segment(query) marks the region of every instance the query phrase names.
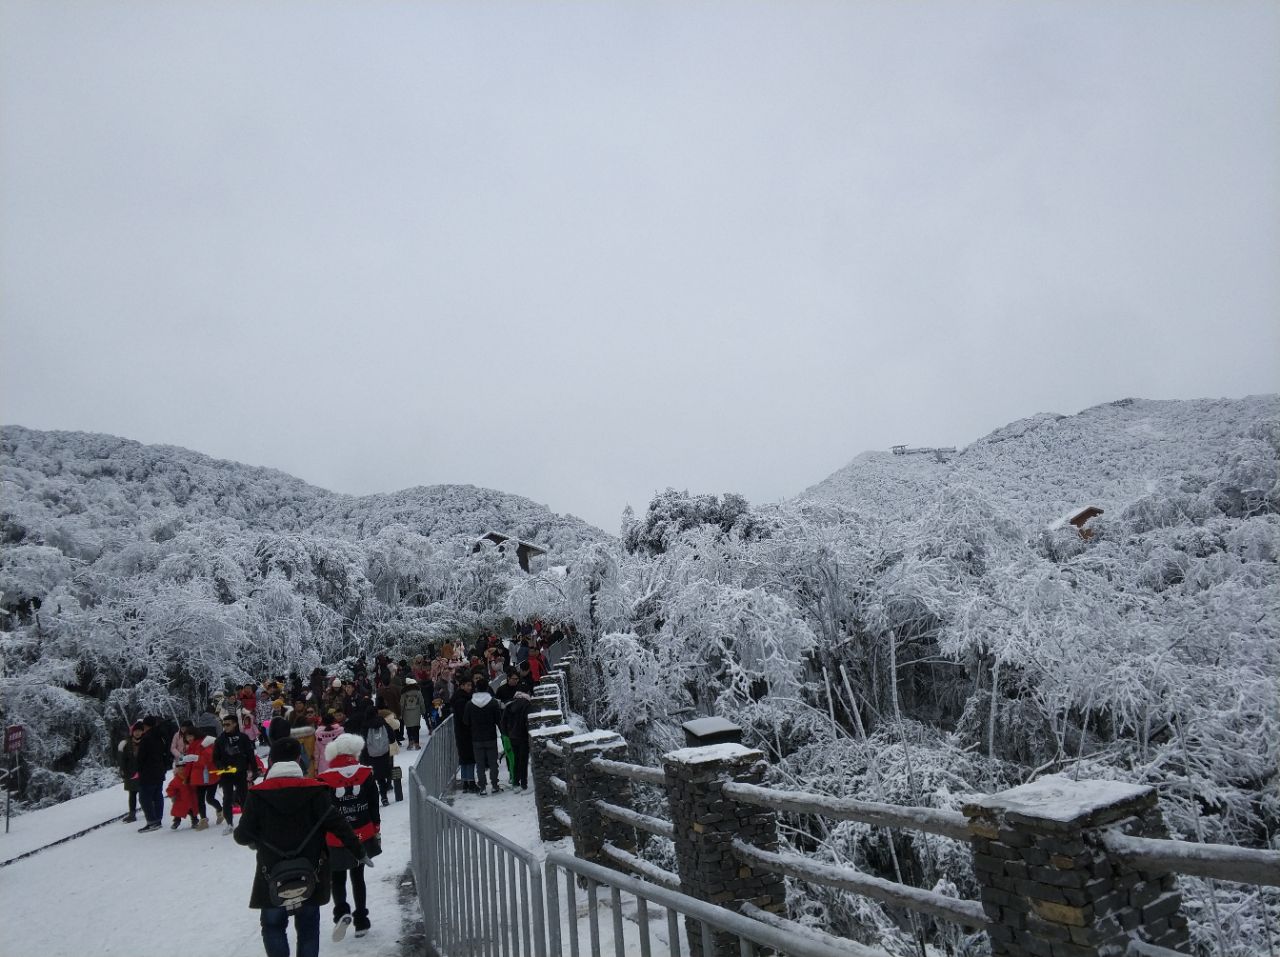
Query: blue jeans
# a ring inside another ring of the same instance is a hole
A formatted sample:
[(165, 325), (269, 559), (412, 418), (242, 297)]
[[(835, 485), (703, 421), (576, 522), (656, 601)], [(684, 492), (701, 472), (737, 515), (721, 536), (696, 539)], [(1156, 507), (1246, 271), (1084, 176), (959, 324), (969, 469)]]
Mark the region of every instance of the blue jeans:
[(138, 797), (147, 823), (161, 823), (164, 808), (163, 781), (155, 783), (140, 783), (138, 787)]
[[(262, 908), (260, 918), (263, 943), (267, 957), (291, 957), (287, 931), (290, 912), (282, 907)], [(292, 912), (297, 940), (296, 957), (319, 957), (319, 943), (320, 910), (318, 905), (303, 905)]]

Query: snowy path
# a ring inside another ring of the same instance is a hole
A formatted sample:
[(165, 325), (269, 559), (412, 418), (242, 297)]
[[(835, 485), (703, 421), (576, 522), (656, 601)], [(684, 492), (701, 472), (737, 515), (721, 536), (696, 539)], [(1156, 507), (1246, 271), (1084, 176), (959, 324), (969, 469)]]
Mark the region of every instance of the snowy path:
[[(0, 869), (0, 957), (259, 957), (263, 953), (256, 912), (247, 908), (255, 856), (214, 825), (198, 833), (187, 824), (177, 831), (169, 830), (167, 813), (164, 830), (147, 834), (137, 834), (138, 824), (115, 823)], [(383, 852), (368, 875), (369, 907), (373, 928), (366, 938), (333, 943), (328, 936), (329, 907), (323, 908), (321, 953), (390, 957), (399, 955), (405, 913), (398, 898), (408, 865), (409, 806), (394, 801), (383, 812)], [(128, 801), (122, 788), (113, 788), (14, 819), (12, 832), (0, 842), (0, 861), (125, 812)], [(407, 769), (419, 752), (402, 752), (395, 761)], [(410, 918), (417, 918), (416, 898), (407, 897)]]
[[(212, 824), (207, 831), (169, 830), (167, 815), (164, 830), (148, 834), (136, 833), (140, 824), (113, 823), (0, 868), (0, 957), (259, 957), (263, 953), (256, 912), (247, 907), (255, 856)], [(401, 941), (420, 919), (416, 896), (408, 892), (409, 806), (394, 801), (383, 812), (383, 852), (368, 875), (369, 905), (373, 927), (367, 937), (335, 943), (329, 939), (330, 907), (322, 911), (321, 954), (399, 957), (415, 950)], [(14, 819), (12, 833), (0, 839), (0, 861), (7, 860), (123, 814), (128, 804), (122, 788), (111, 788)], [(542, 857), (551, 849), (573, 851), (569, 840), (543, 845), (538, 836), (532, 793), (504, 792), (483, 797), (461, 794), (453, 796), (455, 809)], [(604, 888), (599, 892), (601, 938), (607, 953), (613, 949), (612, 901)], [(633, 899), (624, 902), (626, 953), (639, 952)], [(586, 898), (580, 890), (575, 899), (577, 931), (585, 945), (588, 933)], [(656, 942), (665, 940), (664, 912), (658, 907), (650, 911)], [(406, 772), (419, 752), (402, 752), (395, 760)], [(561, 916), (566, 943), (570, 933), (567, 909)]]

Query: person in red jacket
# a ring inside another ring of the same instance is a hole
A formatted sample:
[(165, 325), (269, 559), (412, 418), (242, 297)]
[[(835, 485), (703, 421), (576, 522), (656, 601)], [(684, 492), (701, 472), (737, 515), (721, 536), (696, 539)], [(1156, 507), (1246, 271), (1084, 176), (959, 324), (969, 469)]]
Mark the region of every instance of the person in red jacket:
[[(358, 762), (365, 743), (359, 735), (343, 733), (325, 747), (326, 768), (317, 777), (332, 789), (335, 804), (362, 844), (365, 858), (359, 860), (345, 848), (337, 835), (331, 833), (326, 836), (332, 882), (334, 928), (332, 939), (340, 942), (354, 919), (355, 937), (363, 937), (370, 928), (364, 872), (369, 859), (380, 854), (380, 823), (379, 790), (371, 768)], [(353, 913), (347, 899), (345, 876), (350, 872), (355, 909)]]
[(213, 758), (213, 747), (216, 741), (215, 736), (205, 736), (193, 727), (183, 728), (183, 738), (187, 742), (185, 754), (180, 763), (186, 772), (188, 785), (194, 789), (196, 810), (199, 820), (193, 825), (196, 830), (208, 829), (206, 805), (212, 805), (217, 813), (217, 823), (223, 823), (223, 807), (216, 796), (218, 781)]

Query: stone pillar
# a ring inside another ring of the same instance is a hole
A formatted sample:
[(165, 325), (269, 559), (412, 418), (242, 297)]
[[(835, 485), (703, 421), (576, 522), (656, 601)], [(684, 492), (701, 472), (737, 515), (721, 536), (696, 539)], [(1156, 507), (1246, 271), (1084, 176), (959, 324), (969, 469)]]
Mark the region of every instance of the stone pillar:
[(631, 872), (604, 853), (604, 843), (610, 843), (624, 851), (636, 853), (636, 833), (633, 827), (608, 818), (596, 810), (595, 802), (600, 800), (631, 810), (631, 782), (591, 768), (591, 762), (600, 756), (615, 761), (627, 761), (627, 742), (612, 732), (596, 731), (564, 739), (564, 752), (568, 773), (568, 810), (573, 819), (573, 855), (627, 874)]
[(980, 900), (992, 924), (988, 929), (993, 957), (1104, 957), (1125, 952), (1131, 935), (1167, 948), (1187, 949), (1188, 934), (1175, 874), (1132, 867), (1108, 853), (1101, 839), (1103, 832), (1114, 828), (1139, 837), (1168, 837), (1154, 788), (1106, 781), (1075, 781), (1063, 776), (1049, 776), (964, 806), (973, 838), (974, 869), (981, 889)]
[(573, 704), (571, 696), (573, 689), (572, 675), (574, 668), (574, 660), (571, 654), (563, 658), (550, 668), (543, 680), (553, 680), (560, 689), (562, 706), (568, 708)]
[[(674, 831), (674, 840), (682, 893), (735, 910), (740, 902), (748, 901), (763, 909), (782, 915), (785, 910), (785, 889), (782, 877), (739, 861), (730, 847), (734, 837), (771, 852), (778, 849), (776, 811), (734, 802), (724, 796), (720, 785), (728, 780), (760, 785), (766, 766), (763, 752), (738, 744), (728, 743), (676, 750), (663, 756), (667, 795)], [(730, 957), (739, 953), (736, 938), (722, 934), (716, 935), (713, 954), (703, 954), (700, 925), (688, 919), (686, 925), (692, 957)]]
[[(568, 809), (572, 819), (572, 832), (575, 856), (605, 866), (618, 867), (601, 852), (604, 842), (618, 836), (623, 839), (623, 848), (634, 851), (635, 841), (633, 832), (629, 837), (621, 837), (617, 825), (600, 815), (594, 804), (597, 798), (612, 799), (596, 790), (606, 778), (610, 783), (605, 786), (612, 792), (612, 779), (590, 770), (587, 763), (600, 755), (619, 760), (626, 754), (626, 742), (616, 733), (604, 730), (596, 730), (566, 738), (563, 742), (569, 791), (568, 798)], [(629, 806), (629, 789), (626, 798)]]
[(527, 721), (531, 732), (535, 729), (563, 725), (563, 713), (557, 709), (548, 709), (536, 710), (531, 706)]
[(545, 842), (551, 842), (569, 835), (569, 830), (555, 816), (554, 809), (566, 807), (566, 797), (552, 787), (551, 776), (565, 778), (564, 760), (550, 751), (547, 744), (561, 741), (575, 733), (573, 728), (559, 722), (559, 713), (554, 713), (556, 723), (535, 725), (535, 720), (542, 719), (550, 720), (551, 711), (530, 717), (530, 761), (534, 788), (535, 806), (540, 838)]
[(531, 697), (530, 712), (535, 713), (547, 710), (562, 710), (563, 701), (558, 687), (553, 683), (539, 686)]

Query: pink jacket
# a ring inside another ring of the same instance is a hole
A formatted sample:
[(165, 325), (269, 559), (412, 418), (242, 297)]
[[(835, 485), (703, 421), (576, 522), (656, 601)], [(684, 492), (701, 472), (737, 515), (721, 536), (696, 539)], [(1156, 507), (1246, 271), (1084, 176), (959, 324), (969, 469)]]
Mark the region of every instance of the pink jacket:
[(325, 753), (328, 744), (344, 733), (343, 725), (334, 725), (332, 729), (323, 725), (315, 729), (315, 752), (316, 774), (323, 773), (328, 767), (328, 761)]

